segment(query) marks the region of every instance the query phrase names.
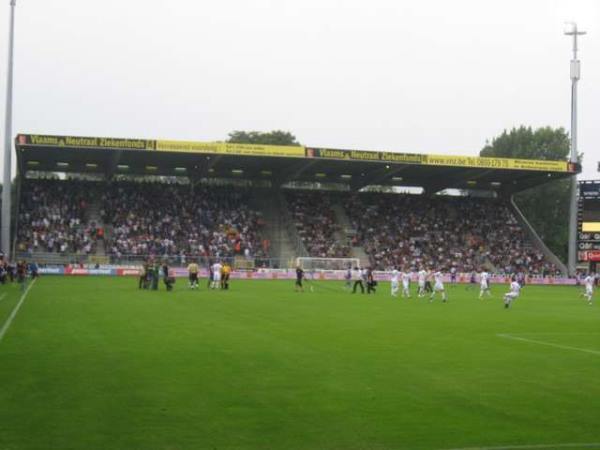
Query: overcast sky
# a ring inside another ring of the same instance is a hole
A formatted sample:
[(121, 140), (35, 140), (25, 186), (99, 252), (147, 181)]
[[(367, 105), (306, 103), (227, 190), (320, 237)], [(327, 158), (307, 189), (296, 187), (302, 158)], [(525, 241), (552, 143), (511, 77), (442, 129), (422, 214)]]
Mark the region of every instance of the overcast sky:
[[(17, 0), (14, 132), (32, 133), (202, 140), (223, 140), (231, 130), (290, 130), (303, 144), (327, 147), (476, 155), (488, 139), (518, 124), (570, 128), (570, 40), (562, 34), (564, 20), (575, 20), (589, 33), (581, 40), (582, 79), (579, 86), (580, 100), (579, 147), (585, 154), (583, 178), (599, 178), (596, 169), (600, 156), (600, 0), (422, 0), (416, 1), (385, 0)], [(0, 12), (2, 102), (4, 97), (9, 0), (2, 0)]]

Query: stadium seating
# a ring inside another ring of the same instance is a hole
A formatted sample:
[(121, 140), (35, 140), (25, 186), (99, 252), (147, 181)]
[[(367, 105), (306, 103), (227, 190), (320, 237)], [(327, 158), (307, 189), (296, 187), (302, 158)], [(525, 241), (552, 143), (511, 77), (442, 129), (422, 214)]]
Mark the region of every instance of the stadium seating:
[(21, 186), (21, 199), (19, 208), (17, 234), (17, 250), (31, 252), (35, 251), (90, 254), (95, 252), (98, 230), (94, 223), (87, 221), (86, 213), (91, 198), (87, 182), (77, 181), (62, 182), (50, 179), (41, 179), (37, 180), (26, 180)]
[(189, 185), (156, 183), (122, 182), (110, 185), (102, 197), (104, 222), (113, 226), (112, 235), (108, 240), (109, 253), (116, 255), (181, 255), (231, 257), (237, 254), (258, 257), (266, 257), (260, 237), (261, 220), (259, 213), (248, 206), (250, 192), (241, 188), (196, 186), (193, 194)]
[[(261, 221), (259, 213), (248, 206), (249, 193), (240, 188), (212, 187), (197, 187), (192, 196), (189, 185), (159, 183), (117, 182), (108, 184), (88, 181), (45, 179), (25, 181), (22, 186), (17, 238), (17, 250), (28, 253), (55, 252), (66, 254), (94, 254), (98, 240), (104, 238), (107, 254), (121, 257), (125, 255), (140, 256), (158, 255), (213, 256), (227, 257), (245, 254), (249, 257), (266, 257), (260, 236)], [(98, 204), (102, 226), (98, 226), (89, 216), (90, 204)], [(104, 226), (112, 231), (104, 236)]]
[[(129, 256), (141, 258), (151, 255), (225, 257), (246, 255), (249, 259), (269, 257), (265, 244), (271, 237), (265, 235), (261, 213), (251, 207), (254, 193), (249, 189), (229, 186), (198, 185), (192, 193), (190, 184), (120, 181), (110, 183), (78, 180), (30, 179), (24, 181), (21, 188), (17, 233), (17, 250), (29, 253), (49, 252), (61, 254), (95, 255), (97, 249), (117, 259)], [(522, 270), (534, 275), (553, 273), (557, 271), (531, 243), (506, 204), (499, 200), (440, 196), (429, 198), (413, 195), (286, 190), (285, 195), (288, 211), (310, 257), (351, 257), (351, 247), (336, 218), (334, 207), (341, 205), (356, 232), (351, 245), (363, 247), (374, 269), (429, 267), (448, 270), (454, 266), (460, 273), (487, 267), (504, 274)]]
[(344, 197), (345, 209), (357, 231), (357, 243), (363, 246), (373, 266), (380, 269), (395, 267), (415, 268), (422, 266), (449, 270), (453, 266), (460, 272), (468, 272), (492, 265), (496, 272), (511, 273), (517, 269), (525, 271), (533, 275), (556, 272), (556, 267), (546, 261), (541, 253), (533, 248), (524, 231), (516, 221), (507, 205), (500, 200), (441, 196), (429, 199), (413, 195), (378, 194), (363, 193)]

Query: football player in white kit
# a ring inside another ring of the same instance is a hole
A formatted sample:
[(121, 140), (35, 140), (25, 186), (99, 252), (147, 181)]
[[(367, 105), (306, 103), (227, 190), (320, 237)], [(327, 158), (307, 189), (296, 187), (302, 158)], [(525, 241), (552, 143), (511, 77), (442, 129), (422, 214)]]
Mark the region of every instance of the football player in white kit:
[(418, 273), (418, 294), (417, 292), (418, 297), (424, 297), (425, 295), (425, 282), (427, 274), (427, 271), (423, 268), (420, 269)]
[(515, 280), (517, 279), (513, 277), (510, 286), (510, 291), (504, 295), (504, 300), (505, 308), (509, 308), (512, 301), (519, 297), (521, 287), (520, 284)]
[(589, 274), (584, 278), (585, 290), (584, 297), (585, 297), (590, 305), (592, 304), (593, 293), (594, 285), (594, 278), (595, 277), (590, 274)]
[(222, 267), (221, 263), (218, 261), (213, 264), (213, 280), (211, 285), (211, 289), (220, 288), (221, 275)]
[(399, 274), (398, 270), (394, 269), (392, 272), (391, 281), (391, 295), (396, 298), (399, 290)]
[(442, 272), (438, 271), (434, 273), (434, 279), (435, 281), (433, 291), (431, 294), (430, 298), (430, 302), (433, 302), (436, 293), (439, 292), (441, 293), (442, 301), (445, 302), (447, 301), (447, 297), (444, 286), (443, 281), (443, 277)]
[(484, 271), (481, 272), (480, 277), (480, 288), (479, 299), (482, 299), (484, 294), (487, 294), (488, 297), (491, 297), (491, 291), (489, 285), (489, 273), (484, 270)]
[(402, 295), (403, 298), (409, 298), (411, 297), (410, 292), (410, 287), (411, 273), (407, 270), (406, 270), (402, 272), (402, 284), (403, 288)]

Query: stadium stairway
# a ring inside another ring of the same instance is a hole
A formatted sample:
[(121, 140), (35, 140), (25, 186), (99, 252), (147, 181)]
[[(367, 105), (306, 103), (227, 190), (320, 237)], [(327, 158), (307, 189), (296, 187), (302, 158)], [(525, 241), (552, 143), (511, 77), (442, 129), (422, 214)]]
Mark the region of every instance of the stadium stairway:
[(511, 197), (509, 206), (515, 218), (527, 233), (534, 246), (541, 251), (548, 260), (552, 263), (565, 275), (568, 273), (567, 267), (565, 265), (545, 244), (541, 238), (516, 204), (512, 195)]
[[(332, 208), (335, 215), (336, 222), (340, 225), (341, 230), (339, 234), (341, 239), (348, 242), (352, 242), (352, 238), (356, 235), (356, 231), (346, 213), (342, 205), (338, 203), (333, 203)], [(370, 260), (362, 246), (351, 246), (351, 250), (352, 252), (351, 257), (358, 258), (362, 267), (366, 267), (370, 265)]]
[(287, 203), (283, 194), (280, 190), (270, 190), (260, 193), (253, 198), (253, 207), (262, 213), (265, 223), (264, 236), (271, 241), (270, 252), (270, 256), (280, 260), (280, 266), (292, 266), (296, 257), (301, 256), (309, 256), (297, 233), (296, 228), (293, 223), (287, 207)]

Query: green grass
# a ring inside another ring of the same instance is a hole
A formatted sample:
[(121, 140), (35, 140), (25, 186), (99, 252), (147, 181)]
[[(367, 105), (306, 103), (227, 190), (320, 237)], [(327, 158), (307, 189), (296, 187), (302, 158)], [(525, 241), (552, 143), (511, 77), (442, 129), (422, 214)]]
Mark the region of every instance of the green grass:
[[(600, 304), (589, 307), (572, 287), (525, 287), (511, 310), (504, 310), (499, 298), (506, 286), (494, 286), (495, 299), (482, 301), (462, 286), (449, 289), (450, 303), (429, 303), (423, 300), (392, 300), (384, 283), (376, 296), (347, 295), (336, 281), (317, 285), (315, 292), (293, 293), (291, 281), (233, 281), (230, 292), (188, 291), (180, 279), (174, 293), (138, 291), (134, 278), (44, 278), (35, 283), (0, 345), (0, 450), (45, 449), (129, 449), (154, 450), (223, 449), (325, 449), (329, 450), (438, 449), (487, 446), (600, 442), (600, 355), (499, 337), (499, 333), (570, 347), (600, 351)], [(0, 287), (7, 295), (0, 303), (0, 327), (20, 297), (17, 286)]]

